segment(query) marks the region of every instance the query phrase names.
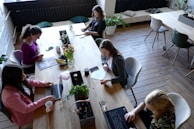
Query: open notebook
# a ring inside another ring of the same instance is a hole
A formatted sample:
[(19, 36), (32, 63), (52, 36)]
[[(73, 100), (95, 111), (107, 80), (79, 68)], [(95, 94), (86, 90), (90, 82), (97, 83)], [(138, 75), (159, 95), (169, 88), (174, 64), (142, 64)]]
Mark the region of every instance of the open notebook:
[(135, 128), (135, 124), (134, 126), (133, 122), (127, 123), (125, 120), (124, 116), (127, 112), (126, 108), (124, 106), (110, 110), (104, 112), (104, 115), (109, 128), (110, 129), (129, 129), (131, 126), (131, 128)]

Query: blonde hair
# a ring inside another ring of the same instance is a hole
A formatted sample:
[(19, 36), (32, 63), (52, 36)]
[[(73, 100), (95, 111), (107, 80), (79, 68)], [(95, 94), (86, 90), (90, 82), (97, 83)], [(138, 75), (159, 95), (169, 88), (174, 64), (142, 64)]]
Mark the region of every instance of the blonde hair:
[(154, 112), (154, 119), (158, 119), (159, 118), (165, 113), (167, 109), (172, 110), (174, 110), (174, 106), (172, 102), (169, 98), (167, 94), (164, 91), (157, 89), (153, 91), (146, 96), (145, 100), (145, 104), (149, 104), (150, 105), (154, 108), (156, 112)]

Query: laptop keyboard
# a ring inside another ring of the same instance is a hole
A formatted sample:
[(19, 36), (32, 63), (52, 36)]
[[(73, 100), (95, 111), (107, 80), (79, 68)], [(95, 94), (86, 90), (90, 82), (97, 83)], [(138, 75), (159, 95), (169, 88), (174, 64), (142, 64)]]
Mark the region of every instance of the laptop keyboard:
[(118, 108), (111, 110), (105, 112), (105, 116), (109, 125), (109, 128), (112, 129), (129, 129), (130, 127), (135, 128), (135, 126), (132, 122), (128, 123), (126, 122), (124, 116), (127, 112), (126, 108), (125, 107), (121, 107), (119, 108)]

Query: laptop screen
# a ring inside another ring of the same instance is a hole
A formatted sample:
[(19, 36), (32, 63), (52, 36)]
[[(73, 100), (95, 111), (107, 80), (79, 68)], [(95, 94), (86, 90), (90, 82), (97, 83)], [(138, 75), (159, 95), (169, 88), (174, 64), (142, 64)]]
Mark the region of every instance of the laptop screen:
[(46, 87), (46, 93), (47, 97), (48, 95), (52, 95), (55, 96), (56, 99), (59, 100), (62, 98), (63, 87), (63, 83), (58, 83), (60, 84), (56, 84), (50, 87)]

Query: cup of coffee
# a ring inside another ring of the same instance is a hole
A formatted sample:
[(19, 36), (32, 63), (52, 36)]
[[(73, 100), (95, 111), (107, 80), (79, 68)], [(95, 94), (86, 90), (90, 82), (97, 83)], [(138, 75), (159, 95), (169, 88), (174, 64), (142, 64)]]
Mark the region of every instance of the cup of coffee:
[(89, 69), (87, 68), (85, 68), (84, 71), (85, 76), (87, 77), (89, 74)]
[(51, 108), (53, 104), (53, 102), (52, 101), (48, 101), (45, 103), (46, 111), (47, 113), (51, 111), (50, 107)]

